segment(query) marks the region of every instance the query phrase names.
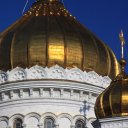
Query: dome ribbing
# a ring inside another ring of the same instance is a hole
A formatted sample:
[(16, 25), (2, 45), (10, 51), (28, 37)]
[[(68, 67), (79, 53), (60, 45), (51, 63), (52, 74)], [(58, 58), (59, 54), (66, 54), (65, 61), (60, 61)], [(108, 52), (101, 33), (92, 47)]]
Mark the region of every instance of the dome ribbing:
[(34, 3), (28, 12), (26, 12), (24, 16), (6, 30), (1, 34), (0, 51), (0, 70), (7, 70), (12, 69), (18, 66), (25, 68), (27, 67), (31, 67), (34, 65), (39, 65), (44, 67), (48, 66), (49, 67), (58, 64), (64, 68), (68, 68), (77, 67), (82, 70), (90, 71), (94, 71), (101, 75), (105, 76), (109, 76), (113, 79), (119, 72), (119, 66), (115, 56), (111, 50), (100, 40), (86, 28), (81, 25), (65, 8), (61, 2), (57, 0), (41, 0)]

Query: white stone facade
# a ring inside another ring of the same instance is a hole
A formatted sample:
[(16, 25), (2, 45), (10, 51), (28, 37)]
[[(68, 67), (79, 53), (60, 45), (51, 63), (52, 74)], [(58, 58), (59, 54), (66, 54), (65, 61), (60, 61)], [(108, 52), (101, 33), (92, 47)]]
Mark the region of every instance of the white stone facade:
[(114, 118), (109, 118), (101, 119), (99, 120), (100, 126), (101, 124), (100, 128), (128, 128), (128, 117), (114, 117), (116, 118), (112, 117)]
[(58, 66), (56, 66), (49, 68), (44, 68), (37, 66), (35, 66), (29, 69), (23, 69), (18, 67), (6, 73), (1, 71), (0, 74), (1, 78), (0, 93), (0, 128), (13, 128), (14, 121), (18, 118), (22, 120), (23, 124), (23, 128), (44, 128), (44, 121), (47, 117), (51, 117), (55, 122), (55, 128), (75, 128), (75, 124), (78, 119), (84, 121), (86, 115), (87, 120), (87, 124), (88, 128), (93, 128), (91, 122), (95, 120), (94, 107), (95, 101), (97, 96), (106, 88), (101, 86), (111, 81), (108, 77), (102, 77), (94, 72), (83, 72), (76, 68), (68, 70), (69, 69), (64, 69)]

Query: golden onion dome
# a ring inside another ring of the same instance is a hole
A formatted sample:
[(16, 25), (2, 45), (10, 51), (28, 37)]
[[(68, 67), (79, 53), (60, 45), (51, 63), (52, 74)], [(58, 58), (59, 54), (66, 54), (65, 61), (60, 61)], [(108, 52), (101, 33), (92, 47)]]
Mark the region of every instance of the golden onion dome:
[(121, 67), (121, 73), (119, 73), (115, 79), (111, 82), (110, 86), (101, 93), (98, 97), (95, 104), (95, 111), (97, 118), (101, 118), (100, 119), (104, 118), (119, 117), (124, 116), (128, 116), (128, 75), (125, 74), (124, 68), (126, 64), (126, 62), (124, 58), (124, 49), (125, 41), (122, 30), (120, 34), (119, 33), (119, 38), (121, 42), (121, 59), (120, 63)]
[[(95, 111), (97, 118), (101, 118), (99, 119), (106, 118), (115, 117), (128, 116), (128, 75), (126, 75), (125, 71), (124, 73), (124, 68), (122, 70), (122, 71), (111, 83), (109, 87), (103, 91), (104, 92), (100, 94), (97, 99), (95, 105)], [(126, 63), (124, 59), (121, 59), (121, 62), (122, 68)]]
[(0, 70), (4, 70), (4, 71), (12, 69), (18, 66), (23, 68), (30, 67), (34, 65), (39, 65), (45, 67), (49, 67), (58, 64), (64, 68), (68, 68), (77, 67), (82, 70), (90, 71), (94, 71), (101, 75), (105, 76), (109, 76), (113, 79), (119, 72), (119, 66), (115, 56), (111, 50), (100, 40), (86, 28), (81, 25), (65, 8), (62, 3), (58, 0), (39, 0), (32, 5), (28, 12), (26, 12), (24, 16), (4, 31), (0, 36), (1, 37), (0, 44)]

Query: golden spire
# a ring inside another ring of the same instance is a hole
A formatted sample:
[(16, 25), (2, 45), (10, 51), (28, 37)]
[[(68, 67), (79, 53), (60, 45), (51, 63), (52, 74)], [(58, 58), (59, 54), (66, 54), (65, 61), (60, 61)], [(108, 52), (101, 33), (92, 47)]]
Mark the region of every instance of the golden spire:
[(121, 54), (122, 52), (121, 58), (124, 59), (124, 49), (125, 41), (123, 32), (122, 29), (120, 35), (119, 33), (119, 38), (121, 42)]
[(121, 68), (122, 72), (124, 72), (124, 67), (126, 63), (125, 59), (124, 58), (124, 49), (125, 41), (123, 32), (122, 29), (119, 35), (119, 37), (121, 44), (121, 62), (120, 60)]

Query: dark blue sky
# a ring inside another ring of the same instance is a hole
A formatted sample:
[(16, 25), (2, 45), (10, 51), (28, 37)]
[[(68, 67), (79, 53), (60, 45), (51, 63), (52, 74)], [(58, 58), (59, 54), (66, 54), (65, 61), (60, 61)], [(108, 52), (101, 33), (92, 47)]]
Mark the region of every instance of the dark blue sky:
[[(72, 14), (74, 16), (85, 26), (91, 30), (96, 35), (108, 45), (113, 50), (116, 55), (116, 56), (119, 60), (120, 56), (120, 44), (119, 40), (118, 35), (121, 29), (123, 29), (126, 42), (125, 51), (125, 57), (128, 62), (128, 0), (63, 0), (65, 6)], [(4, 30), (5, 29), (19, 18), (22, 16), (22, 11), (26, 2), (26, 0), (0, 0), (0, 32)], [(30, 5), (36, 0), (29, 0), (29, 3), (26, 10), (30, 7)], [(128, 72), (128, 67), (127, 70)]]

